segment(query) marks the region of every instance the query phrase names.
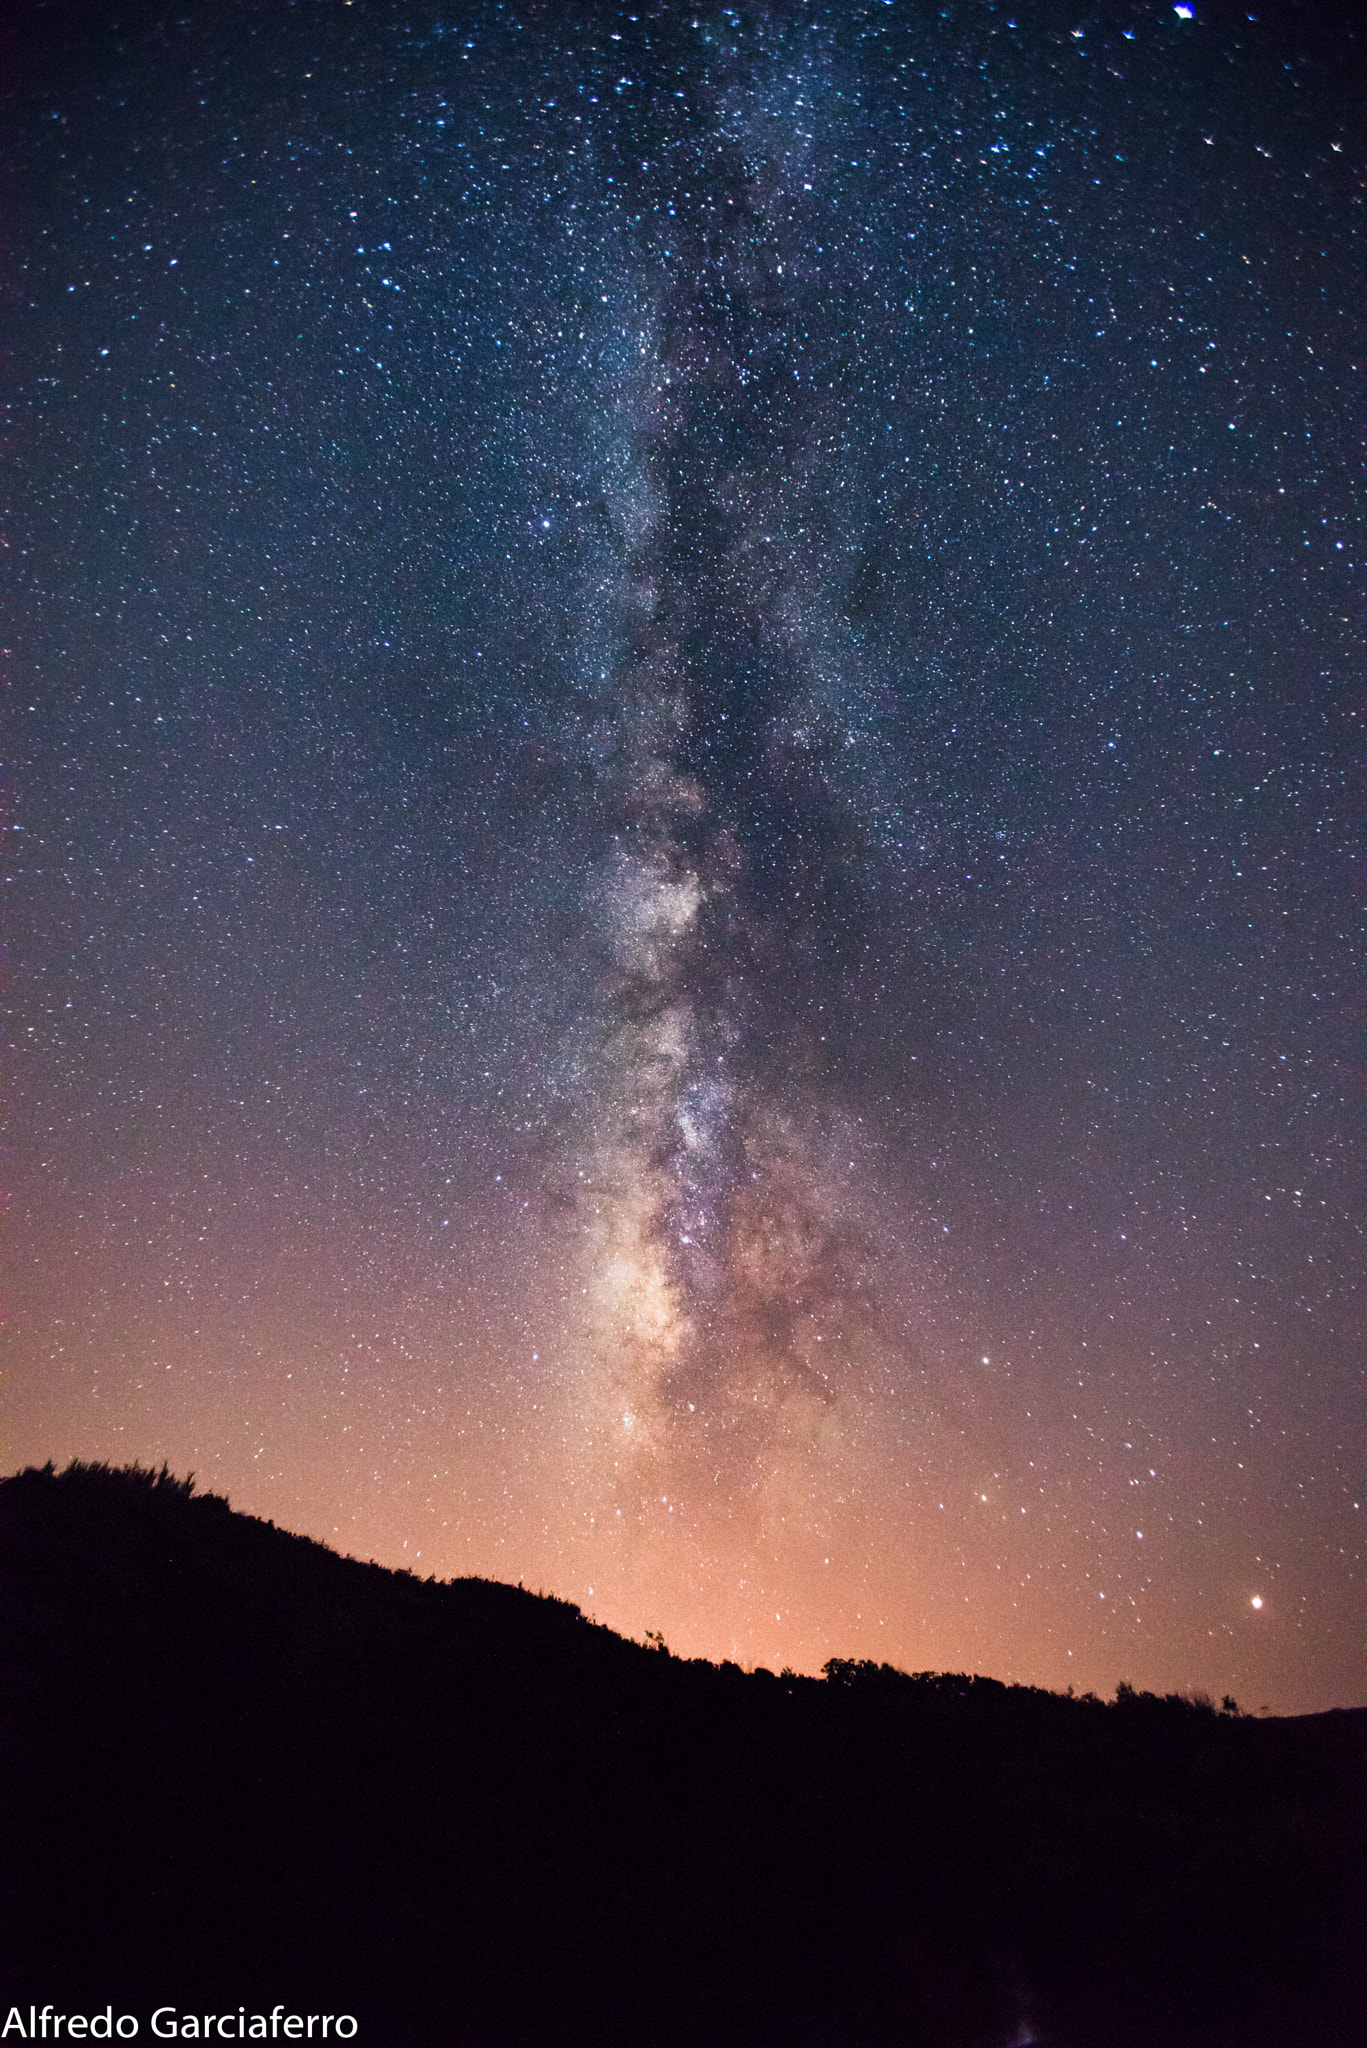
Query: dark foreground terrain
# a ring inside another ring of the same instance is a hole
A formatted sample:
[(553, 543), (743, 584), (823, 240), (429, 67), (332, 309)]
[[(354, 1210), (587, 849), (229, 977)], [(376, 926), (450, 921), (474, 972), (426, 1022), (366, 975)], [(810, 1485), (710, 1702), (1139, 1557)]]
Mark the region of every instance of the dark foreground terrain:
[(1132, 1693), (1108, 1705), (975, 1679), (834, 1663), (825, 1681), (684, 1662), (617, 1638), (563, 1603), (483, 1580), (439, 1585), (341, 1558), (162, 1475), (76, 1467), (1, 1482), (4, 1809), (0, 2004), (136, 2013), (145, 2040), (152, 2008), (354, 2013), (360, 2041), (397, 2048), (553, 2047), (1000, 2048), (1361, 2048), (1365, 2041), (1363, 1829), (1367, 1713), (1262, 1722)]

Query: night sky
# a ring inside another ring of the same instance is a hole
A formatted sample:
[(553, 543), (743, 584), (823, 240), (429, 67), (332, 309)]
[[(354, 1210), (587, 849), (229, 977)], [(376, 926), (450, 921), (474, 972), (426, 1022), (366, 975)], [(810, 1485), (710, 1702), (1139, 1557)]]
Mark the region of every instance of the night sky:
[(239, 1507), (381, 1563), (524, 1582), (682, 1653), (815, 1671), (835, 1654), (1086, 1690), (1199, 1688), (1279, 1713), (1362, 1702), (1362, 1450), (1355, 1306), (1348, 768), (1356, 753), (1350, 334), (1355, 43), (1343, 10), (1171, 4), (598, 6), (361, 0), (42, 8), (12, 24), (4, 245), (11, 394), (6, 765), (10, 1150), (4, 1462), (164, 1460)]

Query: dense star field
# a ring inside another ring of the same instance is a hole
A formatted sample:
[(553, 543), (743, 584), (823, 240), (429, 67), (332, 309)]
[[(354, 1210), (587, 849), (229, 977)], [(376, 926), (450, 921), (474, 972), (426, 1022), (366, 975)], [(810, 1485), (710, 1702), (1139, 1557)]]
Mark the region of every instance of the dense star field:
[(1281, 1713), (1361, 1701), (1355, 1217), (1347, 1157), (1352, 557), (1348, 375), (1353, 33), (1308, 9), (1146, 5), (595, 6), (336, 0), (223, 8), (22, 7), (6, 214), (13, 387), (8, 809), (12, 1146), (6, 1468), (51, 1457), (167, 1461), (243, 1508), (385, 1564), (525, 1582), (684, 1653), (816, 1671), (832, 1655), (1089, 1689), (1198, 1687)]

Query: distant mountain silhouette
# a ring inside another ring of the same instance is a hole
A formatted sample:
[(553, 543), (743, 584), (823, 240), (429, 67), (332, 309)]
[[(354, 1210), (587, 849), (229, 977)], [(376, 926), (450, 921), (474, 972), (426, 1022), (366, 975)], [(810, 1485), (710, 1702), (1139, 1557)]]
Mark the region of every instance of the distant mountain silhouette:
[(156, 2007), (353, 2012), (360, 2042), (393, 2048), (1113, 2048), (1360, 2048), (1367, 2039), (1363, 1832), (1367, 1711), (1268, 1722), (1125, 1689), (1112, 1705), (974, 1678), (836, 1661), (822, 1680), (685, 1661), (619, 1638), (564, 1602), (477, 1579), (440, 1584), (343, 1558), (161, 1473), (74, 1464), (0, 1482), (3, 1871), (0, 2003), (142, 2013)]

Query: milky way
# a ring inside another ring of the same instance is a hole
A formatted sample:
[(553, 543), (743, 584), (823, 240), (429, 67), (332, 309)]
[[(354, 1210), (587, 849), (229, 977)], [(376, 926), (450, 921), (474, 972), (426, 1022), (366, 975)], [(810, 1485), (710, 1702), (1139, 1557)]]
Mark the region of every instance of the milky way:
[(582, 1196), (611, 1440), (644, 1485), (726, 1471), (725, 1497), (762, 1485), (781, 1450), (829, 1435), (850, 1363), (842, 1354), (866, 1344), (868, 1260), (847, 1187), (862, 1139), (821, 1107), (814, 1048), (840, 1036), (841, 962), (820, 960), (848, 844), (861, 848), (870, 827), (858, 763), (839, 759), (867, 737), (849, 715), (849, 680), (819, 618), (835, 543), (812, 475), (819, 438), (791, 337), (804, 301), (759, 188), (772, 167), (747, 151), (719, 98), (702, 137), (681, 148), (667, 178), (642, 165), (651, 187), (648, 231), (625, 237), (632, 260), (621, 318), (638, 355), (607, 395), (622, 411), (623, 465), (603, 499), (613, 543), (610, 664), (596, 678), (610, 851), (595, 879), (605, 998)]
[(1016, 18), (990, 5), (643, 9), (309, 4), (252, 14), (94, 15), (76, 52), (37, 17), (18, 41), (12, 281), (18, 386), (10, 804), (12, 937), (11, 1459), (163, 1457), (248, 1509), (388, 1563), (525, 1580), (687, 1652), (817, 1669), (834, 1654), (1083, 1686), (1195, 1686), (1283, 1709), (1349, 1699), (1362, 1473), (1351, 1456), (1356, 1218), (1346, 1168), (1352, 528), (1349, 507), (1347, 29), (1159, 6)]

